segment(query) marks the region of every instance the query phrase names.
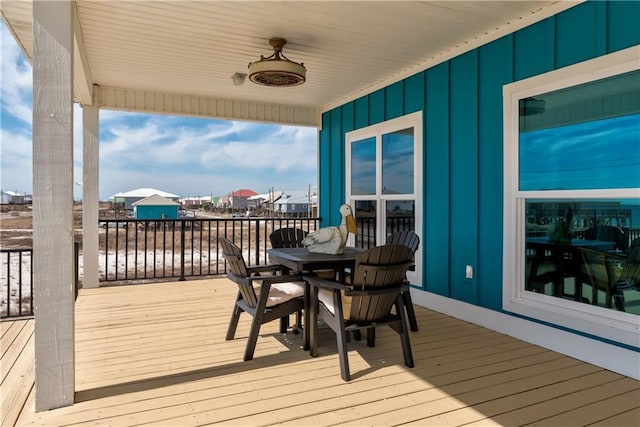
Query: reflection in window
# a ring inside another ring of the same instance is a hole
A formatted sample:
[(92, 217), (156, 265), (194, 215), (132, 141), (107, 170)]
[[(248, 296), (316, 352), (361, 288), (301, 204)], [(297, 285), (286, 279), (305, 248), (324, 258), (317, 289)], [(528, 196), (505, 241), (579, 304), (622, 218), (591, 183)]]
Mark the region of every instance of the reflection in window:
[(386, 203), (386, 220), (387, 224), (386, 229), (387, 235), (402, 231), (415, 231), (415, 201), (411, 200), (388, 200)]
[[(590, 198), (589, 190), (626, 189), (634, 190), (640, 187), (640, 71), (632, 71), (520, 100), (518, 157), (519, 175), (518, 187), (525, 199), (525, 253), (526, 265), (525, 290), (640, 315), (640, 256), (636, 256), (635, 245), (640, 246), (640, 198)], [(563, 196), (545, 199), (527, 192), (554, 191)], [(570, 190), (585, 190), (579, 194)]]
[(382, 135), (382, 194), (413, 194), (414, 159), (413, 146), (414, 141), (413, 128), (404, 129)]
[(521, 133), (520, 138), (520, 190), (631, 188), (640, 187), (640, 113), (553, 128)]
[(525, 290), (640, 315), (640, 202), (635, 199), (613, 200), (609, 199), (569, 201), (563, 199), (547, 200), (527, 199), (526, 204), (526, 267)]
[(370, 200), (359, 200), (354, 202), (355, 215), (358, 232), (355, 238), (356, 240), (355, 246), (358, 247), (368, 249), (376, 246), (376, 229), (377, 217), (376, 213), (377, 209), (377, 205), (376, 201)]
[(370, 137), (362, 140), (353, 142), (351, 146), (351, 195), (371, 195), (376, 194), (376, 141), (375, 137)]

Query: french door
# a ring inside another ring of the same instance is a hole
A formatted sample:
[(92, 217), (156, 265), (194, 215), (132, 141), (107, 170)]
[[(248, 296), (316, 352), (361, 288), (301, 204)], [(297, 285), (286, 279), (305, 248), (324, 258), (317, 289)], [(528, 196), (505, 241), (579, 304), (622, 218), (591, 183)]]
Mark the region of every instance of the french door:
[[(420, 237), (422, 228), (421, 205), (422, 161), (422, 112), (416, 112), (402, 117), (347, 133), (346, 138), (346, 184), (347, 202), (353, 207), (358, 227), (358, 235), (353, 238), (351, 244), (358, 247), (369, 248), (385, 243), (387, 236), (398, 231), (409, 230), (415, 231)], [(413, 283), (417, 283), (421, 268), (421, 256), (416, 252), (416, 265), (409, 278)]]

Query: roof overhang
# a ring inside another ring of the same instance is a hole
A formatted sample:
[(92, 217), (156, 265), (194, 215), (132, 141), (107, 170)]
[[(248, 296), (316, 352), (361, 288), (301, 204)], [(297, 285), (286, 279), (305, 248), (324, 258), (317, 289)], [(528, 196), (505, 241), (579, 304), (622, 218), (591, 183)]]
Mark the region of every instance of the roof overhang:
[[(335, 1), (275, 2), (253, 1), (222, 1), (202, 2), (180, 1), (147, 2), (141, 1), (93, 1), (79, 0), (75, 2), (74, 41), (74, 93), (76, 102), (108, 109), (321, 127), (321, 113), (421, 71), (467, 51), (574, 6), (582, 1)], [(275, 36), (287, 38), (286, 55), (292, 60), (305, 63), (308, 81), (296, 87), (263, 87), (248, 81), (237, 87), (230, 77), (237, 72), (246, 72), (249, 63), (271, 53), (268, 40)], [(28, 58), (32, 58), (32, 1), (3, 0), (0, 4), (3, 18)]]

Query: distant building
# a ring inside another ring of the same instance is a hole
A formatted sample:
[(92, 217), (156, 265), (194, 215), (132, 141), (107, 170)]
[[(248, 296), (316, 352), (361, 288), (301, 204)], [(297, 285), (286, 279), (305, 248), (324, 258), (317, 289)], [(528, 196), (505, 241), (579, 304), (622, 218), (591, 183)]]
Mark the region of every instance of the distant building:
[(219, 196), (213, 196), (212, 198), (211, 196), (211, 201), (212, 207), (217, 208), (223, 208), (224, 206), (224, 198)]
[(212, 197), (210, 196), (203, 196), (201, 197), (187, 197), (180, 199), (180, 203), (184, 206), (188, 207), (189, 206), (193, 207), (200, 206), (211, 203), (212, 201)]
[(179, 196), (159, 190), (151, 188), (139, 188), (139, 189), (118, 193), (112, 196), (110, 199), (113, 203), (121, 203), (125, 209), (132, 210), (134, 203), (153, 195), (158, 195), (173, 201), (177, 203), (180, 199)]
[(281, 197), (274, 202), (274, 214), (278, 215), (298, 217), (303, 216), (312, 216), (313, 209), (312, 209), (315, 196), (309, 196), (308, 192), (304, 191), (284, 191)]
[(281, 197), (283, 193), (282, 191), (270, 191), (269, 193), (259, 194), (252, 196), (247, 199), (248, 208), (252, 215), (255, 214), (263, 214), (273, 209), (273, 203)]
[(227, 200), (227, 207), (234, 209), (247, 209), (248, 205), (248, 198), (259, 194), (254, 191), (247, 189), (241, 189), (233, 192), (228, 195)]
[(28, 204), (32, 202), (32, 196), (28, 194), (22, 194), (12, 191), (2, 191), (1, 193), (2, 199), (1, 204)]
[(134, 215), (135, 219), (140, 220), (176, 219), (178, 219), (179, 213), (179, 203), (159, 195), (155, 194), (133, 203)]

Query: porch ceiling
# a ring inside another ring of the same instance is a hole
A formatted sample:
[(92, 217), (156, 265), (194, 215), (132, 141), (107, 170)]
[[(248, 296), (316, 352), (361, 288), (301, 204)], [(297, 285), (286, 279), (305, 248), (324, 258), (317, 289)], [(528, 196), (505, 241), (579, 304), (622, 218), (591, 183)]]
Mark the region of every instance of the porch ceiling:
[[(90, 89), (92, 84), (115, 91), (122, 89), (143, 98), (151, 93), (193, 97), (215, 103), (245, 103), (249, 109), (283, 106), (292, 110), (293, 114), (271, 118), (265, 116), (263, 120), (317, 125), (318, 114), (373, 89), (377, 89), (521, 27), (573, 6), (580, 2), (534, 1), (412, 1), (402, 2), (310, 1), (304, 2), (224, 1), (191, 2), (179, 1), (95, 1), (77, 0), (77, 27), (81, 30), (76, 39), (76, 61), (83, 70), (76, 66), (76, 101), (91, 104)], [(248, 63), (272, 52), (267, 40), (275, 35), (289, 40), (284, 52), (291, 60), (304, 62), (307, 69), (307, 83), (291, 88), (266, 88), (247, 81), (241, 86), (234, 86), (230, 76), (236, 72), (247, 72)], [(3, 18), (30, 60), (32, 56), (32, 2), (4, 0), (1, 4)], [(240, 109), (229, 107), (211, 111), (181, 111), (188, 114), (241, 118)], [(124, 109), (153, 110), (149, 105), (139, 103), (119, 107)], [(107, 108), (118, 108), (115, 101), (108, 103), (106, 91), (100, 105)], [(309, 120), (296, 119), (301, 111), (313, 118)], [(245, 113), (247, 119), (259, 118)]]

